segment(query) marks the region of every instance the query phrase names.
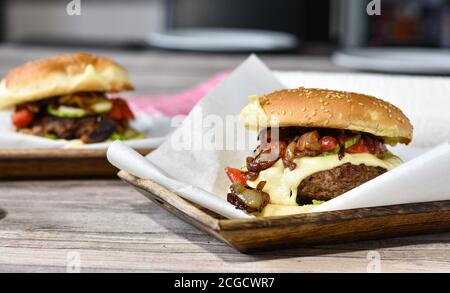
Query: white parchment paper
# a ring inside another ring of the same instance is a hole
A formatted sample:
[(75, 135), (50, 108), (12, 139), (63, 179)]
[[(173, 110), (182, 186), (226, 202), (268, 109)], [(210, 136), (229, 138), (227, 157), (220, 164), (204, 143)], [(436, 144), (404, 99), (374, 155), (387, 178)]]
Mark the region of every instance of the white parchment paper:
[[(219, 197), (225, 197), (229, 183), (224, 172), (224, 166), (240, 167), (244, 164), (246, 156), (251, 153), (252, 148), (233, 150), (229, 150), (180, 148), (179, 138), (188, 133), (194, 142), (207, 138), (211, 139), (211, 127), (194, 121), (209, 114), (214, 114), (224, 120), (229, 114), (237, 116), (243, 106), (247, 105), (249, 95), (262, 94), (286, 87), (303, 86), (355, 91), (375, 95), (400, 107), (412, 121), (416, 129), (413, 144), (407, 147), (400, 146), (393, 149), (396, 154), (406, 160), (405, 164), (367, 183), (320, 206), (316, 210), (324, 211), (353, 208), (450, 199), (450, 114), (450, 78), (353, 74), (309, 73), (303, 72), (273, 73), (256, 57), (252, 56), (238, 67), (234, 72), (201, 100), (177, 130), (155, 151), (148, 155), (147, 159), (167, 176)], [(240, 125), (235, 123), (232, 127), (226, 127), (226, 132), (235, 132)], [(256, 147), (256, 133), (251, 133), (254, 140), (249, 143)], [(114, 150), (110, 155), (115, 157)]]

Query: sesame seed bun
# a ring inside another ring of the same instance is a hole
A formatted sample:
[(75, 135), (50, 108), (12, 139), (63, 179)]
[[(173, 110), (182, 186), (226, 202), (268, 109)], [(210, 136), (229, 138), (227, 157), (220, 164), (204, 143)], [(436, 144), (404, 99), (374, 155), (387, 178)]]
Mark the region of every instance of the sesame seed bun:
[(82, 53), (76, 53), (72, 54), (62, 55), (27, 63), (10, 71), (0, 83), (0, 108), (7, 107), (26, 102), (35, 101), (60, 95), (81, 92), (97, 91), (102, 92), (116, 92), (126, 90), (132, 90), (133, 86), (129, 80), (127, 71), (122, 67), (109, 58)]
[(281, 90), (260, 97), (260, 103), (270, 122), (273, 119), (278, 120), (278, 126), (322, 127), (340, 129), (344, 129), (369, 133), (384, 138), (386, 142), (393, 145), (397, 143), (409, 144), (412, 139), (413, 127), (408, 118), (404, 115), (400, 109), (387, 102), (368, 95), (333, 90), (298, 88), (299, 89)]

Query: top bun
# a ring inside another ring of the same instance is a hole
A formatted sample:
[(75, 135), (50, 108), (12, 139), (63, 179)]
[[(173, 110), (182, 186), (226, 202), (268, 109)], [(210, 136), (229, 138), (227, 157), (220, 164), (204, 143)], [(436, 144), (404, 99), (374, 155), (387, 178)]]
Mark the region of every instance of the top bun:
[[(289, 126), (335, 128), (369, 133), (384, 138), (386, 143), (393, 145), (400, 143), (408, 144), (412, 139), (413, 128), (409, 120), (400, 109), (387, 102), (368, 95), (323, 89), (309, 89), (301, 87), (297, 89), (281, 90), (259, 97), (259, 103), (265, 113), (268, 126), (284, 127)], [(256, 128), (260, 127), (256, 119), (249, 119), (244, 122), (245, 126)]]
[(66, 94), (71, 94), (77, 92), (95, 91), (104, 92), (116, 92), (126, 90), (132, 90), (133, 86), (128, 78), (127, 71), (122, 67), (109, 58), (82, 53), (75, 53), (73, 54), (62, 55), (27, 63), (10, 71), (0, 83), (0, 108), (7, 107), (26, 102), (34, 101)]

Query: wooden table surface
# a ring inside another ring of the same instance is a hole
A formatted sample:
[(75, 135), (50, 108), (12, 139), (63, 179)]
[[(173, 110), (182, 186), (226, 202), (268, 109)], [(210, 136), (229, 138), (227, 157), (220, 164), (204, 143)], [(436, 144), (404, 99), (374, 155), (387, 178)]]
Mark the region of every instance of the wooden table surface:
[[(242, 254), (171, 215), (151, 202), (119, 180), (78, 180), (0, 181), (0, 207), (9, 213), (4, 219), (0, 219), (0, 272), (59, 272), (74, 271), (73, 265), (79, 261), (81, 272), (116, 272), (120, 271), (165, 272), (358, 272), (374, 271), (391, 272), (450, 272), (450, 233), (434, 234), (419, 236), (268, 252), (251, 255)], [(218, 72), (232, 68), (244, 59), (244, 55), (221, 55), (147, 51), (120, 51), (88, 50), (112, 56), (129, 69), (139, 94), (158, 94), (174, 92), (196, 84)], [(262, 59), (273, 69), (286, 70), (316, 70), (341, 71), (326, 58), (320, 57), (280, 55), (262, 55)], [(16, 66), (27, 60), (51, 55), (70, 50), (39, 47), (28, 48), (3, 45), (0, 49), (0, 74), (4, 75), (11, 67)]]

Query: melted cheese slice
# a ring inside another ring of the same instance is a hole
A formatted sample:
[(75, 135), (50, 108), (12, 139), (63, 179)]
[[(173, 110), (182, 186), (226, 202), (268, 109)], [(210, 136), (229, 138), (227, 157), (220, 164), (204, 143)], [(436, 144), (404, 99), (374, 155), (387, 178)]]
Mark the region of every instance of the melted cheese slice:
[(380, 167), (390, 170), (403, 163), (398, 157), (393, 156), (383, 160), (371, 154), (346, 154), (340, 161), (337, 155), (331, 155), (323, 157), (305, 157), (293, 160), (297, 165), (296, 169), (292, 171), (284, 166), (280, 158), (272, 167), (260, 172), (258, 178), (254, 181), (247, 181), (248, 186), (255, 188), (259, 182), (266, 181), (263, 191), (267, 192), (270, 196), (270, 203), (275, 204), (297, 206), (296, 200), (297, 196), (297, 190), (302, 180), (318, 172), (329, 170), (348, 163), (355, 165), (363, 164), (367, 166)]
[(305, 213), (309, 211), (310, 209), (314, 207), (314, 205), (306, 205), (298, 206), (286, 205), (268, 204), (260, 213), (254, 214), (258, 217), (262, 217), (283, 216), (297, 214)]

